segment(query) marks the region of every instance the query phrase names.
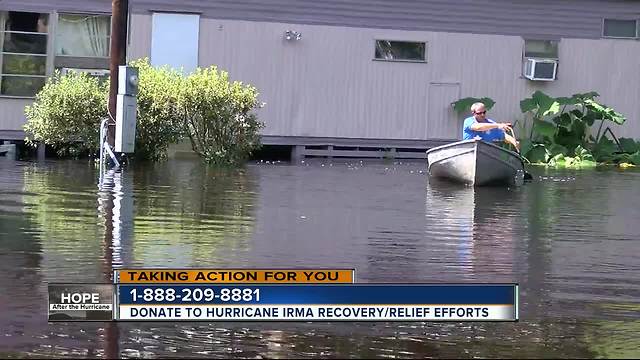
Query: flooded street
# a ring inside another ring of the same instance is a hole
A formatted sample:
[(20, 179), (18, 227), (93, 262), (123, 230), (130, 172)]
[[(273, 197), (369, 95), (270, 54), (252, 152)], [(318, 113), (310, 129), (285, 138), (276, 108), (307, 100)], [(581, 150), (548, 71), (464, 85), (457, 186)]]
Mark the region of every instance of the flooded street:
[[(6, 357), (245, 357), (252, 358), (313, 357), (462, 357), (640, 357), (640, 171), (632, 169), (565, 171), (532, 168), (535, 180), (519, 188), (468, 188), (428, 180), (425, 162), (310, 159), (301, 164), (254, 162), (239, 170), (212, 170), (193, 160), (175, 160), (153, 165), (136, 164), (107, 178), (108, 187), (98, 190), (98, 170), (90, 161), (13, 162), (0, 157), (0, 356)], [(520, 323), (381, 323), (249, 323), (46, 323), (47, 282), (109, 282), (112, 267), (297, 268), (356, 268), (356, 282), (516, 282), (520, 284)]]

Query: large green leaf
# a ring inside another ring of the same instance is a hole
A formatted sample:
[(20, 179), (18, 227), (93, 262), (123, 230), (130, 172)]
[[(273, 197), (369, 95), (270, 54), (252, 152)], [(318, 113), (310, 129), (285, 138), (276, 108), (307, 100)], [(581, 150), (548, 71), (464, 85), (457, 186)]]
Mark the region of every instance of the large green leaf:
[(568, 113), (565, 112), (560, 115), (553, 118), (554, 123), (555, 123), (559, 126), (564, 128), (570, 131), (573, 120), (572, 116)]
[(549, 154), (547, 150), (544, 145), (539, 144), (537, 145), (536, 145), (524, 155), (531, 163), (547, 163), (549, 159)]
[(532, 149), (534, 145), (531, 140), (527, 139), (525, 139), (520, 142), (520, 150), (521, 154), (526, 154)]
[(630, 160), (629, 162), (634, 164), (636, 165), (640, 165), (640, 151), (638, 151), (630, 155)]
[(575, 98), (571, 97), (559, 97), (555, 100), (561, 105), (574, 105), (578, 103)]
[(567, 148), (566, 147), (559, 144), (554, 144), (550, 146), (549, 149), (550, 156), (567, 155), (569, 152)]
[(636, 142), (634, 139), (630, 138), (624, 138), (624, 137), (618, 139), (620, 144), (622, 148), (622, 151), (626, 153), (634, 153), (638, 151), (640, 151), (640, 142)]
[(593, 161), (593, 157), (590, 151), (580, 145), (579, 144), (574, 151), (575, 156), (580, 159), (585, 160)]
[(544, 108), (541, 106), (540, 112), (541, 111), (543, 116), (556, 114), (561, 111), (560, 110), (560, 103), (556, 101), (554, 101), (547, 105), (546, 103)]
[(543, 92), (539, 90), (537, 90), (532, 94), (532, 98), (536, 101), (536, 103), (540, 105), (541, 104), (554, 101), (552, 98)]
[(583, 112), (577, 109), (573, 109), (575, 110), (571, 110), (570, 113), (573, 117), (581, 119), (584, 115)]
[(482, 102), (487, 110), (491, 109), (495, 104), (495, 101), (492, 99), (488, 97), (484, 97), (480, 99), (480, 102)]
[(632, 154), (624, 153), (622, 153), (613, 155), (610, 160), (613, 162), (618, 163), (630, 163), (636, 165), (640, 165), (640, 151)]
[(617, 145), (613, 141), (609, 139), (605, 136), (602, 136), (597, 144), (593, 148), (592, 152), (597, 161), (604, 161), (610, 159), (613, 153), (617, 151), (618, 149)]
[(582, 140), (585, 136), (587, 129), (587, 127), (584, 122), (577, 120), (573, 122), (571, 126), (570, 131), (581, 143), (583, 141)]
[(611, 108), (611, 112), (609, 114), (609, 120), (619, 125), (625, 124), (623, 123), (626, 122), (626, 117), (620, 113), (617, 112), (612, 109)]
[(541, 135), (542, 135), (551, 139), (553, 138), (556, 132), (556, 127), (554, 124), (544, 121), (537, 121), (534, 123), (535, 128), (534, 131)]
[(600, 104), (594, 100), (588, 99), (583, 102), (585, 103), (587, 107), (596, 112), (601, 113), (605, 111), (606, 107)]
[(564, 154), (559, 153), (561, 154), (552, 155), (548, 163), (549, 166), (557, 166), (562, 167), (566, 166), (567, 162), (567, 158), (565, 158)]
[(566, 129), (561, 127), (559, 128), (557, 133), (553, 139), (554, 143), (564, 146), (567, 150), (567, 154), (571, 154), (577, 146), (582, 144), (582, 139), (574, 133)]
[(613, 108), (608, 107), (593, 100), (588, 99), (585, 100), (585, 104), (589, 110), (596, 114), (594, 114), (594, 119), (601, 119), (611, 121), (619, 125), (623, 124), (626, 120), (626, 117), (620, 113), (616, 112)]
[(538, 113), (544, 116), (551, 114), (557, 114), (560, 110), (560, 103), (553, 98), (540, 91), (536, 91), (532, 96), (532, 97), (537, 104), (539, 108)]
[(588, 109), (585, 115), (581, 118), (584, 123), (589, 126), (592, 126), (597, 119), (598, 119), (598, 115), (594, 112)]
[(520, 107), (522, 112), (525, 113), (529, 111), (531, 111), (537, 108), (537, 104), (534, 98), (528, 98), (521, 101), (520, 102)]
[(579, 103), (583, 102), (588, 99), (592, 100), (594, 97), (598, 97), (600, 96), (597, 92), (593, 91), (592, 92), (582, 93), (577, 93), (573, 95), (572, 94), (572, 99), (574, 99), (575, 103)]
[(487, 110), (489, 110), (495, 105), (495, 101), (490, 98), (486, 97), (480, 98), (471, 97), (467, 97), (458, 100), (452, 103), (452, 105), (455, 111), (461, 113), (466, 113), (470, 112), (470, 109), (473, 104), (477, 102), (482, 102)]

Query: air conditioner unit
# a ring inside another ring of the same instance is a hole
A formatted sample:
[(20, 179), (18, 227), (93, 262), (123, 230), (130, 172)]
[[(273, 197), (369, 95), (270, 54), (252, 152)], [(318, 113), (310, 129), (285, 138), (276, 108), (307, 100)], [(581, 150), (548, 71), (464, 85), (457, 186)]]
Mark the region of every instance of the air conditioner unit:
[(61, 74), (65, 75), (71, 71), (76, 72), (82, 72), (86, 73), (90, 76), (100, 77), (104, 77), (109, 76), (110, 72), (109, 70), (105, 69), (92, 69), (70, 68), (61, 68)]
[(554, 81), (556, 78), (556, 74), (558, 62), (556, 59), (542, 59), (528, 58), (525, 64), (524, 76), (529, 79), (535, 81)]

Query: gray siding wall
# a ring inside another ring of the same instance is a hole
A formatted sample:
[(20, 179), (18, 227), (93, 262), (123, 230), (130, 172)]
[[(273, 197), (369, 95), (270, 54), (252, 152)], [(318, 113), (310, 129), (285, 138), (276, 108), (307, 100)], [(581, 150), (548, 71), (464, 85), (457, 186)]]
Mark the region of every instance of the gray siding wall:
[[(356, 28), (212, 19), (203, 18), (200, 24), (199, 66), (215, 65), (230, 73), (231, 78), (256, 86), (266, 106), (259, 110), (259, 116), (266, 124), (264, 135), (404, 139), (451, 139), (459, 137), (463, 114), (455, 114), (448, 104), (457, 96), (492, 97), (497, 103), (490, 116), (499, 121), (514, 121), (522, 118), (518, 102), (539, 89), (553, 96), (567, 96), (578, 92), (597, 91), (601, 94), (599, 100), (628, 116), (628, 122), (617, 130), (618, 134), (640, 138), (640, 67), (637, 60), (640, 56), (640, 42), (612, 39), (564, 39), (560, 42), (558, 80), (551, 82), (533, 82), (521, 77), (523, 39), (519, 36), (490, 35)], [(427, 41), (427, 63), (412, 63), (373, 61), (374, 39)], [(132, 48), (146, 49), (150, 47), (151, 21), (139, 19), (133, 29), (141, 42), (131, 44)], [(283, 34), (287, 29), (302, 32), (301, 41), (284, 41)], [(143, 18), (151, 15), (137, 15)]]
[(4, 130), (19, 131), (23, 130), (22, 126), (26, 123), (25, 110), (25, 106), (33, 104), (33, 100), (20, 98), (4, 98), (0, 97), (0, 132)]
[(60, 11), (94, 12), (103, 13), (111, 13), (111, 0), (0, 0), (0, 10), (21, 11), (41, 12)]
[[(640, 1), (632, 0), (412, 0), (183, 0), (129, 0), (133, 12), (143, 13), (153, 11), (197, 12), (206, 18), (227, 19), (357, 27), (411, 30), (513, 35), (552, 38), (568, 37), (577, 38), (597, 38), (601, 36), (602, 17), (640, 17)], [(108, 0), (2, 0), (0, 4), (0, 9), (23, 10), (95, 11), (110, 12), (112, 2)]]
[[(535, 31), (566, 36), (599, 38), (602, 15), (639, 15), (640, 1), (500, 1), (496, 0), (416, 1), (325, 1), (320, 4), (305, 0), (183, 1), (174, 5), (164, 0), (146, 1), (130, 0), (134, 11), (131, 21), (129, 58), (149, 56), (151, 37), (151, 10), (201, 11), (199, 66), (218, 65), (235, 79), (254, 84), (261, 92), (261, 100), (268, 104), (259, 113), (265, 123), (264, 135), (416, 139), (448, 139), (459, 132), (461, 117), (447, 109), (448, 102), (457, 92), (461, 96), (490, 96), (498, 102), (491, 115), (497, 120), (514, 120), (520, 117), (519, 101), (539, 89), (558, 97), (596, 89), (602, 95), (600, 100), (630, 117), (623, 135), (640, 138), (640, 65), (640, 42), (626, 40), (564, 38), (560, 43), (560, 62), (558, 80), (550, 83), (531, 82), (521, 77), (522, 34)], [(375, 38), (424, 41), (428, 43), (428, 63), (399, 63), (372, 61)], [(108, 11), (111, 5), (109, 0), (67, 1), (21, 0), (3, 0), (0, 8), (13, 10)], [(19, 130), (24, 122), (23, 109), (29, 100), (0, 99), (0, 130)], [(282, 39), (284, 30), (295, 30), (304, 33), (301, 41), (287, 42)], [(490, 35), (498, 30), (512, 33), (516, 36)], [(398, 30), (420, 25), (421, 31)], [(419, 22), (415, 14), (431, 14)], [(235, 17), (261, 21), (224, 20)], [(317, 24), (339, 24), (343, 26), (309, 25)], [(457, 31), (483, 33), (487, 34), (466, 34)], [(583, 21), (592, 24), (583, 28)]]
[(135, 11), (154, 10), (181, 11), (193, 11), (202, 13), (203, 17), (259, 21), (288, 22), (307, 24), (412, 30), (455, 32), (555, 37), (600, 38), (603, 16), (619, 16), (640, 15), (640, 1), (617, 0), (459, 0), (261, 0), (174, 1), (170, 0), (131, 0)]

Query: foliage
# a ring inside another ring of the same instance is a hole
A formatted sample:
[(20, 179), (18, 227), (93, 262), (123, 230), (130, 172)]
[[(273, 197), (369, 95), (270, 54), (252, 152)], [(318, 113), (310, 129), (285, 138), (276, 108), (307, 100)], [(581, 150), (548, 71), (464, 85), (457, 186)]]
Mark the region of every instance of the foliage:
[(46, 71), (46, 57), (23, 55), (5, 55), (3, 58), (3, 73), (6, 74), (33, 75), (43, 75)]
[(207, 162), (220, 165), (234, 165), (238, 164), (247, 158), (251, 151), (259, 147), (259, 131), (263, 126), (252, 111), (259, 106), (257, 99), (258, 94), (256, 89), (249, 85), (244, 85), (240, 82), (231, 82), (227, 72), (219, 71), (216, 66), (205, 69), (198, 69), (185, 79), (179, 93), (181, 110), (184, 115), (185, 129), (191, 141), (193, 150)]
[(155, 68), (149, 62), (147, 58), (131, 61), (130, 65), (138, 68), (139, 78), (137, 101), (137, 109), (135, 155), (137, 159), (160, 160), (166, 158), (169, 145), (178, 142), (183, 135), (182, 126), (182, 118), (178, 101), (178, 94), (184, 80), (180, 73), (167, 67)]
[[(554, 166), (577, 167), (588, 167), (595, 166), (596, 162), (618, 162), (622, 159), (620, 154), (635, 149), (635, 143), (632, 139), (625, 139), (626, 150), (623, 149), (608, 126), (602, 131), (605, 123), (620, 125), (626, 121), (625, 117), (611, 108), (599, 103), (594, 99), (600, 95), (595, 92), (581, 93), (575, 94), (570, 97), (552, 97), (540, 91), (536, 91), (531, 97), (521, 101), (520, 105), (522, 112), (529, 115), (530, 122), (528, 138), (521, 139), (521, 152), (530, 162)], [(595, 136), (591, 135), (591, 128), (597, 121), (601, 123)], [(615, 139), (616, 143), (605, 136), (607, 132)]]
[(551, 158), (548, 162), (548, 166), (567, 167), (573, 167), (580, 168), (591, 167), (595, 167), (596, 163), (592, 155), (589, 151), (579, 146), (575, 149), (573, 157), (564, 155), (563, 153), (558, 153)]
[[(144, 58), (129, 63), (139, 70), (135, 156), (138, 159), (160, 160), (166, 158), (169, 145), (189, 135), (194, 151), (209, 163), (233, 165), (238, 164), (249, 156), (250, 152), (259, 147), (259, 131), (263, 126), (252, 111), (258, 107), (256, 88), (237, 82), (230, 82), (227, 72), (219, 72), (215, 67), (200, 69), (187, 77), (168, 67), (155, 68)], [(98, 134), (100, 121), (107, 117), (107, 97), (109, 84), (83, 73), (72, 72), (63, 76), (57, 71), (37, 96), (34, 104), (26, 108), (28, 120), (25, 130), (32, 136), (26, 140), (32, 145), (41, 141), (54, 147), (60, 155), (78, 155), (98, 151)]]
[(91, 77), (84, 73), (71, 72), (63, 77), (57, 70), (37, 95), (33, 104), (25, 108), (27, 122), (24, 128), (28, 135), (26, 142), (34, 146), (37, 141), (52, 145), (58, 154), (63, 155), (77, 156), (90, 152), (95, 152), (98, 148), (98, 135), (100, 122), (107, 115), (107, 86), (95, 78)]
[(495, 101), (488, 97), (478, 98), (471, 97), (467, 97), (458, 100), (452, 103), (454, 110), (459, 113), (469, 113), (472, 105), (477, 102), (482, 102), (485, 106), (486, 110), (490, 110), (494, 105)]

